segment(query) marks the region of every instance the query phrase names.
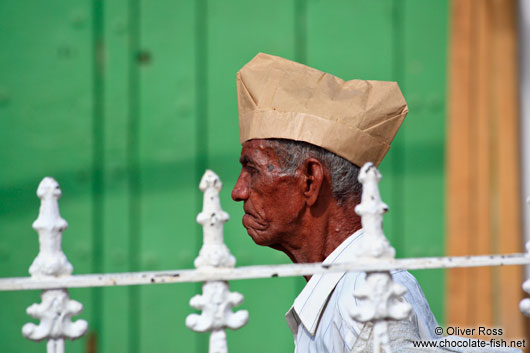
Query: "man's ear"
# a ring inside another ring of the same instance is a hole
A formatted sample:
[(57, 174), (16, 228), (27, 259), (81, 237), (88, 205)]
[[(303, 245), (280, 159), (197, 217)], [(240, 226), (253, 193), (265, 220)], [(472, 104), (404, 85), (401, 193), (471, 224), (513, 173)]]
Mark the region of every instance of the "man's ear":
[(300, 171), (301, 181), (301, 188), (307, 204), (311, 206), (315, 204), (319, 196), (325, 177), (325, 171), (323, 166), (321, 162), (314, 158), (308, 158), (304, 163)]

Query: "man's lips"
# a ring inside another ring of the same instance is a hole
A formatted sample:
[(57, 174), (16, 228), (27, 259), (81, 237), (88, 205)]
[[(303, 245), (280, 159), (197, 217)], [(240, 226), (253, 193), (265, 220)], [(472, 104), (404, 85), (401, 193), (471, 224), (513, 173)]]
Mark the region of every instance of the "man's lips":
[(248, 229), (249, 228), (251, 228), (255, 230), (263, 230), (267, 229), (267, 225), (262, 223), (258, 221), (255, 217), (248, 213), (245, 213), (245, 214), (242, 219), (243, 226)]

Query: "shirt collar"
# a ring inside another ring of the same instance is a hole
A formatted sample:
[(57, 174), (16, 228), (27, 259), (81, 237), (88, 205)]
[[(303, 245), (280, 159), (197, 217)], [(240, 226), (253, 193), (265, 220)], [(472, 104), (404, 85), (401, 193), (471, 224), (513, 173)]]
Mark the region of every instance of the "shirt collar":
[[(297, 335), (299, 323), (302, 323), (308, 332), (314, 337), (321, 314), (328, 299), (337, 284), (346, 272), (335, 272), (333, 273), (317, 274), (313, 275), (299, 295), (298, 295), (289, 311), (286, 314), (286, 320), (294, 336)], [(341, 243), (323, 262), (323, 264), (329, 264), (346, 262), (350, 262), (356, 257), (354, 253), (356, 247), (352, 245), (363, 233), (361, 228)]]

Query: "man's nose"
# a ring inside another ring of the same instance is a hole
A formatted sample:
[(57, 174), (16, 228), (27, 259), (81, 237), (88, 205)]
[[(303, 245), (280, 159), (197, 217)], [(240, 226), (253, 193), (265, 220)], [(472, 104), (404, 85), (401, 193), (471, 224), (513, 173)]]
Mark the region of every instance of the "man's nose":
[(231, 196), (233, 200), (237, 202), (242, 201), (244, 201), (248, 199), (248, 186), (244, 179), (243, 174), (242, 172), (239, 176), (237, 181), (232, 191)]

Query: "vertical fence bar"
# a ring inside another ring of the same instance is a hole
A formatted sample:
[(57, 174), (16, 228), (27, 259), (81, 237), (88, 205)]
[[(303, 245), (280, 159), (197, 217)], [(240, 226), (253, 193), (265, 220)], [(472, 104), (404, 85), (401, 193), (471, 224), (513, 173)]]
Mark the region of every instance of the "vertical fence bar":
[[(230, 292), (228, 283), (224, 281), (207, 281), (202, 286), (203, 294), (194, 296), (190, 301), (190, 305), (195, 309), (202, 310), (201, 314), (190, 314), (186, 320), (186, 326), (195, 332), (210, 332), (209, 353), (228, 353), (225, 328), (239, 329), (248, 322), (248, 311), (242, 310), (232, 313), (232, 308), (242, 303), (243, 297), (240, 293)], [(219, 194), (222, 184), (218, 176), (208, 169), (200, 181), (200, 190), (204, 192), (202, 212), (197, 216), (197, 222), (203, 226), (203, 246), (194, 262), (196, 269), (205, 270), (219, 268), (233, 268), (235, 264), (235, 259), (225, 244), (223, 232), (224, 223), (229, 219), (228, 214), (221, 209)]]
[(49, 339), (47, 343), (47, 353), (64, 353), (64, 340), (62, 339)]
[[(62, 277), (71, 275), (73, 267), (67, 259), (62, 250), (62, 233), (67, 227), (67, 222), (59, 215), (58, 200), (62, 194), (58, 184), (53, 178), (46, 177), (40, 183), (36, 194), (41, 200), (41, 204), (38, 217), (32, 227), (38, 232), (40, 248), (37, 256), (30, 267), (29, 272), (33, 278)], [(40, 304), (33, 304), (26, 310), (29, 315), (40, 320), (40, 324), (28, 323), (22, 327), (22, 334), (30, 340), (39, 341), (47, 339), (47, 353), (64, 353), (64, 339), (77, 339), (86, 333), (88, 326), (86, 320), (71, 321), (71, 317), (82, 312), (82, 304), (74, 300), (70, 300), (67, 289), (51, 289), (42, 291)]]
[[(373, 325), (373, 352), (378, 353), (383, 352), (387, 353), (391, 352), (387, 320), (402, 320), (408, 317), (412, 309), (408, 303), (400, 299), (405, 294), (406, 288), (397, 283), (393, 282), (392, 277), (389, 271), (366, 272), (366, 281), (354, 294), (361, 304), (351, 312), (353, 318), (360, 322)], [(381, 199), (378, 184), (382, 176), (372, 163), (366, 163), (362, 168), (359, 175), (359, 180), (363, 185), (363, 190), (361, 202), (355, 209), (361, 218), (364, 235), (357, 248), (357, 256), (361, 258), (390, 259), (395, 258), (395, 250), (390, 245), (383, 232), (383, 216), (389, 208)]]

